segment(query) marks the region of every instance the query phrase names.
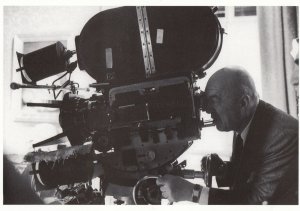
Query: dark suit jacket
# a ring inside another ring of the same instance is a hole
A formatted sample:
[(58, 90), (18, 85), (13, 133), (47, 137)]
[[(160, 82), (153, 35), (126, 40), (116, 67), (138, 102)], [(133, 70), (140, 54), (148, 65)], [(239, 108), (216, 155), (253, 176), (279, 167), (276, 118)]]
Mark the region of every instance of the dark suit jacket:
[[(230, 172), (223, 180), (219, 178), (219, 183), (227, 183), (230, 189), (226, 190), (211, 188), (209, 192), (209, 204), (260, 204), (264, 201), (274, 204), (298, 204), (298, 121), (292, 117), (271, 105), (260, 100), (249, 129), (247, 137), (245, 141), (243, 153), (240, 166), (234, 166), (233, 162), (229, 162)], [(238, 169), (234, 175), (234, 168)]]

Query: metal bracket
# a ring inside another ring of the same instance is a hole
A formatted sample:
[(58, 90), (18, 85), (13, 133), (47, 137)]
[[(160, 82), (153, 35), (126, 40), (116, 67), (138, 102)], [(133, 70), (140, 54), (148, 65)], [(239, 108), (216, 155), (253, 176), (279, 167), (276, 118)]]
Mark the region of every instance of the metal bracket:
[(146, 78), (148, 78), (156, 72), (152, 47), (151, 40), (149, 25), (148, 20), (146, 9), (146, 7), (142, 6), (138, 6), (140, 7), (136, 7), (138, 22), (142, 48), (145, 68)]

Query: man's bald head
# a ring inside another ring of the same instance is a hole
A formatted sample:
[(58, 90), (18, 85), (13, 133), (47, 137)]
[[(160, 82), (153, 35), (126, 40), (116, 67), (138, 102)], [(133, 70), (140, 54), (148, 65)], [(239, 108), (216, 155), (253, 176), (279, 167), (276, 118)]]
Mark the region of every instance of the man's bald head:
[(219, 89), (219, 91), (227, 96), (230, 95), (238, 97), (239, 96), (243, 94), (246, 94), (256, 99), (258, 96), (254, 82), (252, 78), (249, 74), (244, 68), (237, 66), (229, 66), (221, 69), (212, 75), (207, 84), (207, 89), (210, 89), (211, 87), (215, 89)]
[(228, 131), (233, 130), (238, 131), (242, 129), (244, 125), (252, 116), (258, 102), (258, 96), (253, 79), (244, 68), (236, 66), (229, 66), (219, 70), (211, 76), (207, 84), (205, 91), (207, 97), (208, 105), (208, 113), (211, 113), (214, 119), (218, 129), (222, 131)]

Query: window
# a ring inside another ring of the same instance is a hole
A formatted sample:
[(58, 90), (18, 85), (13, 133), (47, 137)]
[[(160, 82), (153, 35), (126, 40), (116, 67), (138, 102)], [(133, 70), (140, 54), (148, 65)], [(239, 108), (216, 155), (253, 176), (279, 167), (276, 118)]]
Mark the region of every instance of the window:
[(256, 14), (256, 8), (255, 6), (251, 6), (247, 7), (237, 6), (236, 8), (235, 6), (234, 12), (235, 16), (255, 16)]
[(217, 7), (218, 9), (216, 13), (214, 13), (218, 16), (216, 17), (225, 17), (225, 6), (219, 6)]
[(217, 6), (218, 9), (215, 14), (220, 18), (221, 17), (225, 17), (225, 13), (228, 17), (230, 9), (231, 10), (234, 9), (234, 16), (256, 16), (256, 7), (254, 6), (237, 6), (233, 7)]

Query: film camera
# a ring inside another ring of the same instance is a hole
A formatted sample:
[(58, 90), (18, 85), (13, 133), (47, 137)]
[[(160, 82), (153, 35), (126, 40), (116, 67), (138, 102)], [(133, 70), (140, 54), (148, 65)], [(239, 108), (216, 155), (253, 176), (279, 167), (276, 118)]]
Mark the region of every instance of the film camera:
[[(209, 168), (204, 172), (184, 169), (185, 163), (179, 163), (175, 160), (192, 145), (193, 141), (200, 138), (202, 128), (214, 124), (210, 122), (204, 122), (200, 115), (205, 106), (205, 100), (196, 82), (205, 76), (205, 72), (214, 62), (221, 51), (223, 31), (215, 14), (216, 9), (208, 7), (122, 7), (101, 12), (90, 19), (75, 39), (76, 51), (69, 51), (60, 42), (24, 55), (17, 53), (20, 66), (18, 70), (21, 74), (23, 84), (12, 83), (10, 88), (42, 88), (52, 90), (55, 98), (51, 103), (27, 103), (27, 106), (38, 106), (60, 108), (59, 122), (63, 132), (53, 137), (33, 145), (34, 148), (56, 143), (61, 137), (67, 137), (72, 147), (49, 152), (35, 151), (27, 154), (25, 158), (32, 166), (32, 172), (38, 189), (49, 189), (84, 182), (89, 183), (92, 178), (99, 177), (101, 182), (100, 192), (89, 191), (89, 199), (99, 198), (98, 203), (104, 203), (104, 199), (109, 183), (133, 188), (133, 201), (137, 204), (160, 204), (161, 195), (155, 183), (155, 178), (166, 173), (179, 175), (188, 178), (204, 178), (208, 186), (212, 182)], [(94, 94), (88, 99), (80, 97), (77, 93), (81, 91), (76, 82), (70, 81), (71, 74), (77, 66), (96, 80), (88, 89), (94, 89)], [(57, 86), (54, 81), (52, 85), (36, 85), (37, 81), (63, 72), (70, 77), (63, 85)], [(70, 62), (70, 58), (77, 53), (77, 62)], [(63, 100), (57, 101), (56, 97), (64, 91)], [(77, 203), (91, 203), (91, 200), (82, 200)]]

